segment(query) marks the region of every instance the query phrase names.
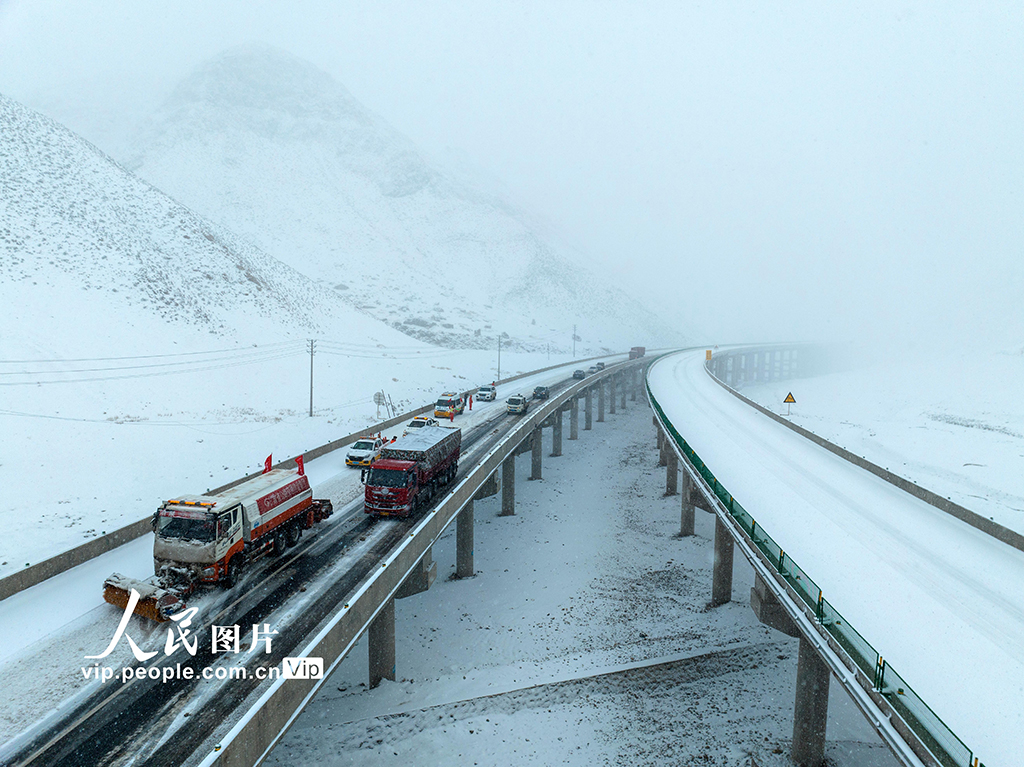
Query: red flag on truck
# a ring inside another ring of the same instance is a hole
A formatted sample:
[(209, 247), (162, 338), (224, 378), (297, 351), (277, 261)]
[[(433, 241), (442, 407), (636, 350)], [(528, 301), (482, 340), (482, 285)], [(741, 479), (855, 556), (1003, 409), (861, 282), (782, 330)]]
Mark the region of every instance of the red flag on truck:
[(298, 475), (304, 475), (304, 460), (302, 455), (296, 456), (296, 462), (298, 471)]
[(266, 458), (264, 465), (264, 474), (270, 472), (272, 467), (272, 454)]

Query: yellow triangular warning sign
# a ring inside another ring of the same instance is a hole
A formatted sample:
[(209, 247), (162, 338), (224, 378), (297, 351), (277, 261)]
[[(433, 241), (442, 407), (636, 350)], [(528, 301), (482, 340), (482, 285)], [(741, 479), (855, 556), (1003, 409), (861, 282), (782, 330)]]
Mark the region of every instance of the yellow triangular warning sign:
[(789, 392), (784, 400), (784, 404), (795, 404), (796, 400), (791, 392)]

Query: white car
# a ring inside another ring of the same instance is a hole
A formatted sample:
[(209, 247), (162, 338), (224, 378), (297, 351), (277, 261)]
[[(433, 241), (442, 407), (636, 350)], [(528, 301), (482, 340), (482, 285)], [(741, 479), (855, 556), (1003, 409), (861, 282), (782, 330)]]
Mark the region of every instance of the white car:
[(349, 466), (367, 466), (371, 465), (376, 461), (380, 454), (383, 446), (383, 440), (375, 437), (370, 437), (357, 440), (349, 449), (346, 455), (346, 464)]
[(427, 426), (438, 426), (438, 421), (427, 416), (416, 416), (407, 425), (402, 436), (406, 436), (413, 430)]
[(480, 386), (476, 395), (477, 400), (482, 401), (494, 401), (496, 398), (496, 387), (492, 385), (483, 385), (485, 386)]

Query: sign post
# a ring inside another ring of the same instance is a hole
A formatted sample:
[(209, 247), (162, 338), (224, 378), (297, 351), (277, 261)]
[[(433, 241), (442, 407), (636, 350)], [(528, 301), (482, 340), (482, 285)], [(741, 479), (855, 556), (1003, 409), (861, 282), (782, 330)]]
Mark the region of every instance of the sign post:
[(783, 402), (787, 405), (787, 418), (790, 414), (791, 404), (797, 403), (792, 393), (793, 392), (789, 392)]
[(380, 416), (379, 411), (380, 406), (386, 402), (384, 393), (382, 391), (374, 392), (373, 399), (374, 402), (377, 407), (377, 418), (379, 419)]

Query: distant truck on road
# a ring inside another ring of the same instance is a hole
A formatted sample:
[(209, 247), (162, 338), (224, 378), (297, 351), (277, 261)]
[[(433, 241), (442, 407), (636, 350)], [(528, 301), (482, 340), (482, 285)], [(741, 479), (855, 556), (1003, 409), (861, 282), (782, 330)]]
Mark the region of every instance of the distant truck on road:
[(646, 349), (642, 346), (635, 346), (630, 349), (629, 355), (629, 359), (632, 360), (641, 358), (645, 356)]
[(412, 512), (430, 501), (433, 496), (456, 477), (461, 447), (461, 429), (439, 426), (424, 426), (384, 447), (378, 460), (365, 474), (364, 512), (376, 516), (391, 516), (408, 517)]
[(202, 585), (218, 584), (230, 589), (238, 580), (242, 571), (267, 554), (278, 555), (298, 542), (302, 532), (332, 515), (333, 507), (330, 500), (313, 499), (308, 477), (293, 470), (273, 469), (216, 494), (179, 496), (162, 504), (153, 515), (155, 538), (153, 551), (155, 575), (143, 582), (114, 572), (104, 583), (104, 600), (123, 609), (128, 605), (131, 590), (135, 589), (141, 596), (134, 609), (137, 614), (158, 621), (165, 621), (185, 607), (185, 598)]

